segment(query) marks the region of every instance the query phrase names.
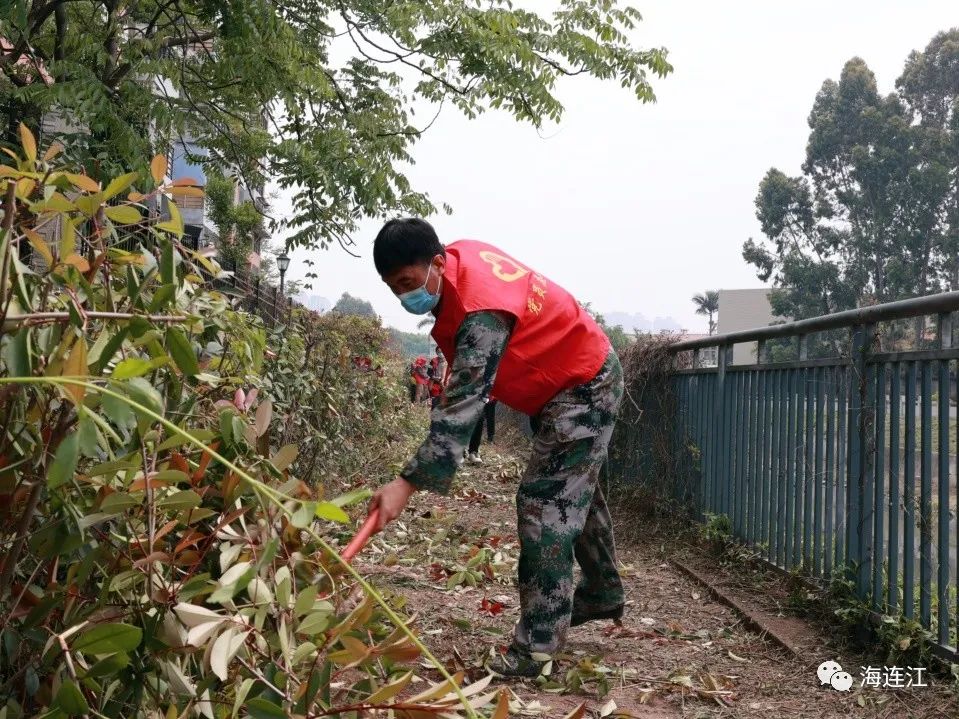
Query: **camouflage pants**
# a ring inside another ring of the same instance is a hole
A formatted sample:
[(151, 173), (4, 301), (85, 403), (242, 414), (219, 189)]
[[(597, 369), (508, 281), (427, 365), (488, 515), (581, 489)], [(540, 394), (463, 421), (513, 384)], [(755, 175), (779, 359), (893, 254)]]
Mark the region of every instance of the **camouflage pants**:
[[(617, 568), (611, 518), (598, 480), (623, 392), (622, 369), (616, 353), (612, 350), (594, 379), (558, 394), (541, 411), (529, 465), (517, 491), (518, 528), (520, 541), (519, 578), (521, 616), (515, 630), (515, 643), (529, 651), (552, 654), (564, 644), (574, 604), (578, 614), (613, 609), (624, 603), (624, 592)], [(574, 590), (574, 560), (579, 564), (582, 576)]]

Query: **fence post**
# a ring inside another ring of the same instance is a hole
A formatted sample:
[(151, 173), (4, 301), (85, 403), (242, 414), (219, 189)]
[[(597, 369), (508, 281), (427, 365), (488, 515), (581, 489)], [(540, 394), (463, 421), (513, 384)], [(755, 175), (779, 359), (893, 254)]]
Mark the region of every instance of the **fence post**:
[(850, 387), (849, 421), (848, 425), (849, 459), (847, 482), (847, 568), (855, 570), (856, 592), (861, 601), (868, 598), (872, 574), (873, 550), (872, 541), (874, 476), (875, 410), (876, 395), (874, 377), (874, 368), (869, 358), (875, 333), (875, 324), (854, 326), (852, 341), (852, 367), (855, 384)]
[[(937, 524), (938, 532), (937, 550), (938, 554), (937, 597), (938, 604), (937, 621), (937, 635), (939, 643), (944, 645), (949, 643), (950, 635), (950, 598), (949, 594), (950, 572), (950, 510), (949, 506), (951, 461), (950, 460), (950, 359), (939, 360), (938, 384), (938, 457), (939, 461), (937, 494), (939, 503)], [(945, 312), (938, 315), (938, 337), (940, 349), (947, 350), (952, 348), (952, 313)]]
[(727, 501), (729, 486), (729, 467), (731, 436), (726, 403), (727, 387), (727, 368), (731, 364), (732, 354), (732, 345), (721, 345), (718, 349), (717, 361), (718, 367), (716, 391), (716, 398), (713, 421), (714, 427), (721, 439), (715, 446), (718, 451), (714, 457), (712, 483), (712, 502), (711, 511), (715, 514), (722, 514), (727, 505)]
[(713, 514), (719, 514), (720, 481), (722, 462), (721, 458), (722, 448), (726, 444), (723, 430), (724, 424), (723, 420), (724, 414), (723, 404), (726, 369), (726, 355), (724, 346), (718, 346), (717, 351), (717, 375), (713, 405), (712, 420), (712, 435), (720, 440), (709, 443), (712, 456), (709, 463), (710, 469), (708, 480), (708, 500), (706, 510)]
[[(809, 489), (810, 463), (809, 450), (811, 446), (810, 432), (811, 428), (811, 400), (809, 376), (810, 369), (802, 368), (796, 370), (797, 377), (796, 408), (796, 452), (793, 481), (793, 511), (790, 518), (792, 522), (792, 567), (802, 567), (804, 540), (806, 533), (806, 523), (809, 519), (805, 512), (805, 496)], [(802, 363), (809, 360), (809, 334), (802, 334), (797, 337), (798, 360)]]

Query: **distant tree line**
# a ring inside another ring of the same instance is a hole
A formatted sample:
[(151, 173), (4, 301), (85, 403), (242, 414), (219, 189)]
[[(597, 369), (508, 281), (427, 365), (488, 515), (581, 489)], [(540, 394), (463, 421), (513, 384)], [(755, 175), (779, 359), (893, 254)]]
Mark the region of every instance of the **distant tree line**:
[[(427, 333), (433, 321), (430, 315), (418, 324), (420, 329), (425, 329), (424, 334), (404, 332), (395, 328), (389, 328), (394, 348), (405, 356), (411, 357), (428, 354), (436, 350)], [(597, 322), (607, 335), (617, 352), (622, 352), (634, 338), (620, 324), (610, 326), (601, 314), (591, 309), (587, 302), (583, 306)], [(362, 316), (378, 317), (370, 302), (344, 292), (333, 308), (333, 312)]]

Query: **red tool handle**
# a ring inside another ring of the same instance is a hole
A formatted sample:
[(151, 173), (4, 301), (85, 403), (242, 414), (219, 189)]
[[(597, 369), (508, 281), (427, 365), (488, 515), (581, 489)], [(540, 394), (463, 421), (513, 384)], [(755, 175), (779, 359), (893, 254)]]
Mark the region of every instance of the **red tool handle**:
[(379, 519), (379, 509), (374, 509), (368, 516), (361, 528), (340, 555), (343, 560), (350, 562), (359, 552), (367, 542), (372, 535), (377, 531), (376, 527)]

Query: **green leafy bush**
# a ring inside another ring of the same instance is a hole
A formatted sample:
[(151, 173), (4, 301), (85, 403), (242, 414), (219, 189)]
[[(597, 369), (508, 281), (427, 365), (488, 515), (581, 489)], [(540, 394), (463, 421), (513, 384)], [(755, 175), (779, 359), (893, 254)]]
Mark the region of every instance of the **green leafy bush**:
[(312, 484), (335, 484), (338, 479), (358, 483), (395, 474), (411, 452), (411, 446), (425, 431), (428, 423), (422, 409), (410, 405), (405, 390), (405, 362), (388, 350), (389, 334), (377, 318), (331, 313), (321, 315), (296, 308), (290, 327), (281, 327), (273, 335), (270, 343), (278, 356), (268, 364), (264, 377), (264, 388), (273, 399), (279, 417), (276, 428), (279, 444), (296, 443), (300, 449), (296, 467), (299, 476)]
[[(309, 315), (294, 317), (298, 331), (270, 339), (257, 319), (232, 309), (228, 297), (208, 289), (204, 279), (219, 273), (216, 264), (181, 244), (182, 224), (174, 204), (167, 220), (150, 213), (161, 195), (189, 194), (193, 188), (164, 185), (165, 159), (154, 158), (150, 179), (130, 174), (103, 183), (54, 165), (56, 147), (39, 159), (34, 138), (22, 128), (23, 149), (13, 165), (0, 165), (3, 202), (0, 242), (0, 557), (0, 716), (213, 717), (352, 716), (387, 705), (396, 716), (452, 715), (489, 703), (481, 681), (460, 690), (461, 677), (409, 697), (409, 662), (425, 650), (391, 606), (334, 556), (329, 541), (349, 519), (344, 509), (369, 493), (353, 492), (330, 499), (297, 477), (292, 468), (303, 466), (310, 476), (360, 465), (339, 457), (358, 449), (360, 428), (390, 415), (390, 404), (403, 396), (396, 382), (352, 357), (375, 357), (386, 336), (373, 324), (338, 327)], [(388, 450), (408, 428), (402, 414), (379, 444)], [(330, 358), (319, 376), (313, 374), (313, 356)]]

